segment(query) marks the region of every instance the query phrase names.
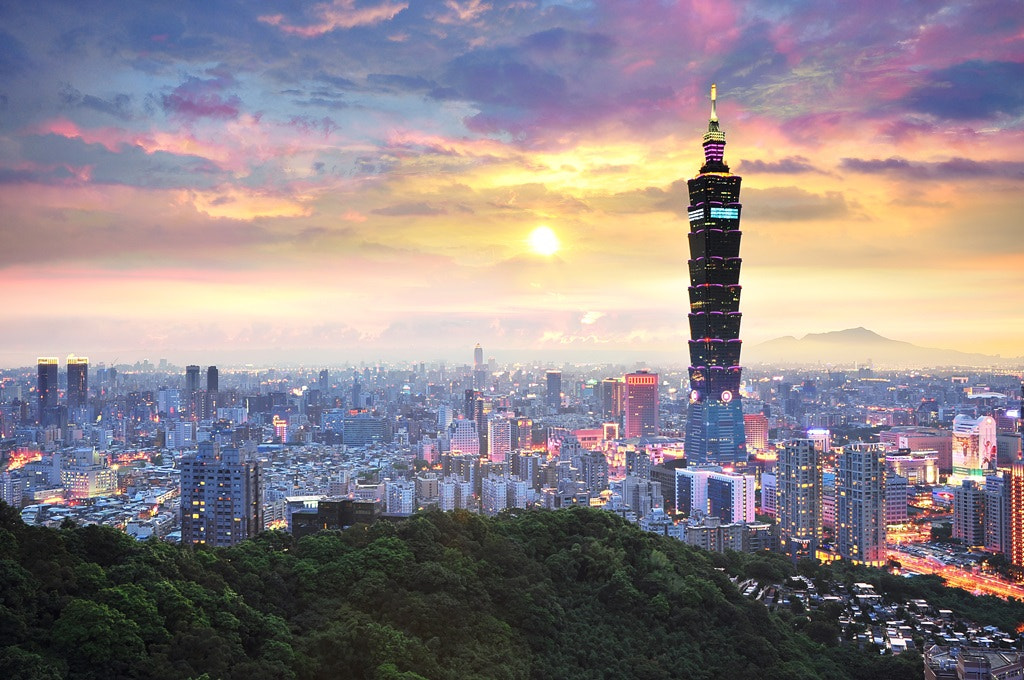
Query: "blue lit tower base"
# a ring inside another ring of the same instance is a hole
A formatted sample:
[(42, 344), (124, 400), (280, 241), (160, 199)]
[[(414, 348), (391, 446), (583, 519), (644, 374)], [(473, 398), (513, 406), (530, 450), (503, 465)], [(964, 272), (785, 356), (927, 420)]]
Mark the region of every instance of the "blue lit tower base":
[(689, 237), (690, 305), (689, 323), (691, 332), (689, 377), (691, 389), (687, 416), (685, 455), (691, 463), (735, 464), (747, 461), (744, 425), (740, 392), (740, 284), (740, 177), (731, 174), (724, 160), (725, 134), (720, 130), (716, 112), (716, 88), (713, 84), (711, 93), (712, 113), (703, 143), (705, 161), (698, 176), (688, 181), (690, 204), (688, 211), (690, 227)]

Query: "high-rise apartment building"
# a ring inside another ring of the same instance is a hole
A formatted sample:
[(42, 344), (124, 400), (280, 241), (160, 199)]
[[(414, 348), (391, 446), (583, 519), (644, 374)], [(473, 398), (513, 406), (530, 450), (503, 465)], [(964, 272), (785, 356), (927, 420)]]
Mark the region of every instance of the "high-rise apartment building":
[(885, 485), (885, 516), (887, 525), (905, 524), (908, 520), (908, 479), (887, 469)]
[(66, 361), (68, 382), (67, 391), (67, 403), (69, 409), (78, 409), (83, 407), (87, 404), (88, 396), (88, 381), (89, 361), (88, 357), (78, 357), (69, 354)]
[(629, 438), (648, 436), (657, 436), (659, 432), (659, 375), (646, 370), (642, 370), (624, 376), (625, 387), (624, 396), (624, 437)]
[(954, 487), (953, 500), (953, 512), (952, 537), (968, 547), (982, 547), (985, 542), (985, 513), (986, 501), (983, 489), (977, 479), (964, 479), (960, 486)]
[(183, 458), (181, 462), (181, 508), (183, 544), (195, 543), (216, 546), (231, 546), (256, 535), (263, 527), (263, 492), (260, 463), (256, 457), (256, 446), (251, 443), (238, 447), (221, 448), (216, 442), (201, 442), (197, 453)]
[(1010, 488), (1009, 492), (1010, 498), (1010, 559), (1011, 567), (1018, 579), (1024, 580), (1024, 462), (1018, 461), (1012, 465), (1009, 482)]
[(858, 442), (846, 446), (838, 459), (836, 478), (836, 547), (840, 556), (853, 562), (877, 566), (885, 563), (885, 449), (883, 444)]
[(38, 411), (38, 422), (43, 425), (54, 424), (57, 419), (58, 396), (59, 390), (58, 378), (59, 360), (55, 357), (40, 357), (37, 361), (37, 385)]
[(815, 442), (809, 439), (795, 439), (785, 442), (779, 453), (775, 479), (776, 489), (776, 509), (779, 526), (781, 550), (795, 560), (807, 557), (814, 557), (821, 541), (822, 477), (821, 457)]
[(725, 135), (720, 128), (716, 110), (716, 89), (713, 84), (711, 92), (712, 109), (707, 131), (703, 139), (705, 161), (697, 177), (688, 180), (690, 204), (688, 211), (690, 227), (689, 238), (690, 308), (689, 375), (691, 388), (686, 427), (685, 454), (694, 463), (727, 463), (746, 462), (747, 454), (740, 391), (740, 263), (740, 177), (732, 174), (724, 161)]
[(985, 485), (984, 489), (985, 503), (984, 515), (985, 533), (984, 547), (987, 551), (1004, 554), (1009, 557), (1011, 553), (1010, 544), (1011, 523), (1010, 478), (1009, 473), (1004, 473), (985, 477)]

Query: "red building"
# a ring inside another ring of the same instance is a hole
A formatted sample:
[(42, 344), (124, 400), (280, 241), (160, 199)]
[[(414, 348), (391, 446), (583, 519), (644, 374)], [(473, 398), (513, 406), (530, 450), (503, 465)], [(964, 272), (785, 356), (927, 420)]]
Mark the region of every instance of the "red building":
[(659, 432), (659, 378), (658, 374), (645, 370), (625, 375), (624, 412), (624, 438), (634, 438), (644, 436), (657, 436)]

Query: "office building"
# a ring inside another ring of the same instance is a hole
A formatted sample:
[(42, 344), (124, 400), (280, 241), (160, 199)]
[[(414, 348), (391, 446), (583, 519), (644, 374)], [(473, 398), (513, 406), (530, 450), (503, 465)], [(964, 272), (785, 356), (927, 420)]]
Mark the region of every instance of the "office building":
[(181, 462), (181, 496), (182, 542), (218, 546), (230, 546), (255, 536), (263, 527), (263, 495), (261, 466), (256, 456), (256, 446), (250, 443), (237, 447), (221, 447), (214, 441), (201, 442), (197, 453), (183, 458)]
[(949, 431), (935, 428), (916, 426), (900, 426), (879, 433), (879, 442), (888, 445), (892, 448), (909, 453), (925, 452), (933, 454), (936, 458), (939, 469), (943, 471), (949, 471), (952, 467), (952, 442)]
[(807, 557), (814, 557), (821, 541), (822, 479), (821, 454), (815, 442), (810, 439), (796, 439), (784, 442), (779, 452), (775, 478), (776, 494), (776, 506), (780, 535), (781, 550), (795, 560)]
[(724, 523), (746, 523), (755, 521), (755, 495), (756, 477), (752, 474), (711, 473), (707, 480), (708, 512), (709, 516), (718, 517)]
[(937, 456), (932, 453), (923, 452), (911, 453), (907, 452), (896, 455), (886, 455), (886, 466), (896, 474), (907, 478), (909, 485), (934, 485), (938, 483), (938, 473)]
[(970, 479), (964, 479), (960, 486), (955, 487), (953, 493), (953, 512), (952, 537), (968, 547), (980, 547), (984, 545), (985, 539), (985, 512), (986, 500), (983, 489), (978, 480)]
[(562, 375), (560, 371), (552, 370), (546, 371), (546, 404), (550, 410), (557, 412), (561, 406), (562, 394)]
[(343, 498), (341, 499), (317, 500), (314, 507), (306, 507), (293, 512), (289, 523), (293, 537), (297, 539), (325, 530), (338, 531), (349, 527), (357, 523), (372, 524), (380, 513), (379, 503), (373, 501)]
[(765, 451), (768, 446), (769, 423), (767, 418), (761, 413), (754, 414), (744, 414), (744, 427), (745, 435), (748, 451), (752, 453), (759, 453)]
[(186, 365), (185, 388), (186, 394), (190, 394), (196, 392), (200, 389), (200, 367), (197, 365)]
[(38, 422), (43, 426), (56, 424), (58, 419), (57, 415), (59, 387), (58, 378), (59, 360), (55, 357), (40, 357), (37, 361), (37, 389), (38, 411)]
[(453, 454), (469, 454), (475, 457), (480, 455), (480, 443), (477, 428), (477, 422), (473, 420), (461, 419), (456, 419), (450, 424), (448, 429), (449, 451)]
[(188, 407), (188, 416), (194, 420), (200, 418), (200, 401), (199, 392), (201, 388), (200, 383), (200, 367), (197, 365), (186, 365), (185, 388), (185, 396)]
[(89, 359), (85, 357), (77, 357), (71, 354), (66, 360), (68, 384), (66, 393), (68, 409), (75, 410), (85, 407), (88, 400), (88, 383)]
[(605, 419), (617, 419), (622, 416), (624, 399), (625, 384), (622, 379), (610, 378), (606, 378), (598, 384), (599, 392), (599, 400), (601, 416)]
[(680, 468), (675, 471), (676, 486), (675, 491), (675, 505), (677, 512), (692, 516), (708, 514), (708, 478), (716, 470), (688, 468)]
[(474, 357), (473, 378), (472, 383), (475, 390), (484, 390), (487, 386), (487, 374), (486, 367), (484, 363), (484, 357), (483, 350), (479, 342), (474, 349)]
[(659, 435), (659, 375), (646, 370), (642, 370), (634, 373), (628, 374), (624, 377), (625, 388), (624, 393), (624, 438), (651, 437)]
[(206, 389), (208, 393), (215, 393), (219, 391), (219, 372), (217, 366), (210, 366), (207, 368), (206, 383)]
[(732, 174), (724, 160), (725, 135), (720, 128), (716, 110), (716, 88), (712, 85), (711, 98), (712, 104), (711, 115), (703, 143), (705, 161), (698, 176), (688, 181), (690, 204), (688, 210), (690, 229), (689, 233), (690, 313), (689, 369), (690, 391), (686, 426), (685, 449), (687, 459), (694, 463), (732, 464), (747, 461), (747, 454), (740, 391), (740, 264), (740, 177)]

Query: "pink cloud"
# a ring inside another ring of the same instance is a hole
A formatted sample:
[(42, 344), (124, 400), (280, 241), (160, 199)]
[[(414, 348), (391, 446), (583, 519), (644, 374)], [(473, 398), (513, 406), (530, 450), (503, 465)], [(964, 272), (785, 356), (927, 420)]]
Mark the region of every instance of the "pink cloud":
[(41, 135), (52, 134), (71, 139), (79, 139), (88, 144), (99, 144), (112, 152), (117, 152), (126, 141), (126, 133), (123, 129), (109, 127), (84, 130), (73, 122), (65, 118), (56, 118), (27, 128), (23, 133), (31, 135)]
[(400, 12), (408, 7), (408, 2), (400, 3), (387, 2), (374, 7), (356, 8), (354, 0), (333, 0), (333, 2), (315, 5), (312, 10), (319, 20), (315, 23), (304, 26), (299, 26), (288, 23), (283, 14), (260, 16), (259, 21), (279, 28), (287, 34), (308, 38), (316, 37), (338, 29), (347, 29), (364, 25), (371, 25), (390, 20)]

